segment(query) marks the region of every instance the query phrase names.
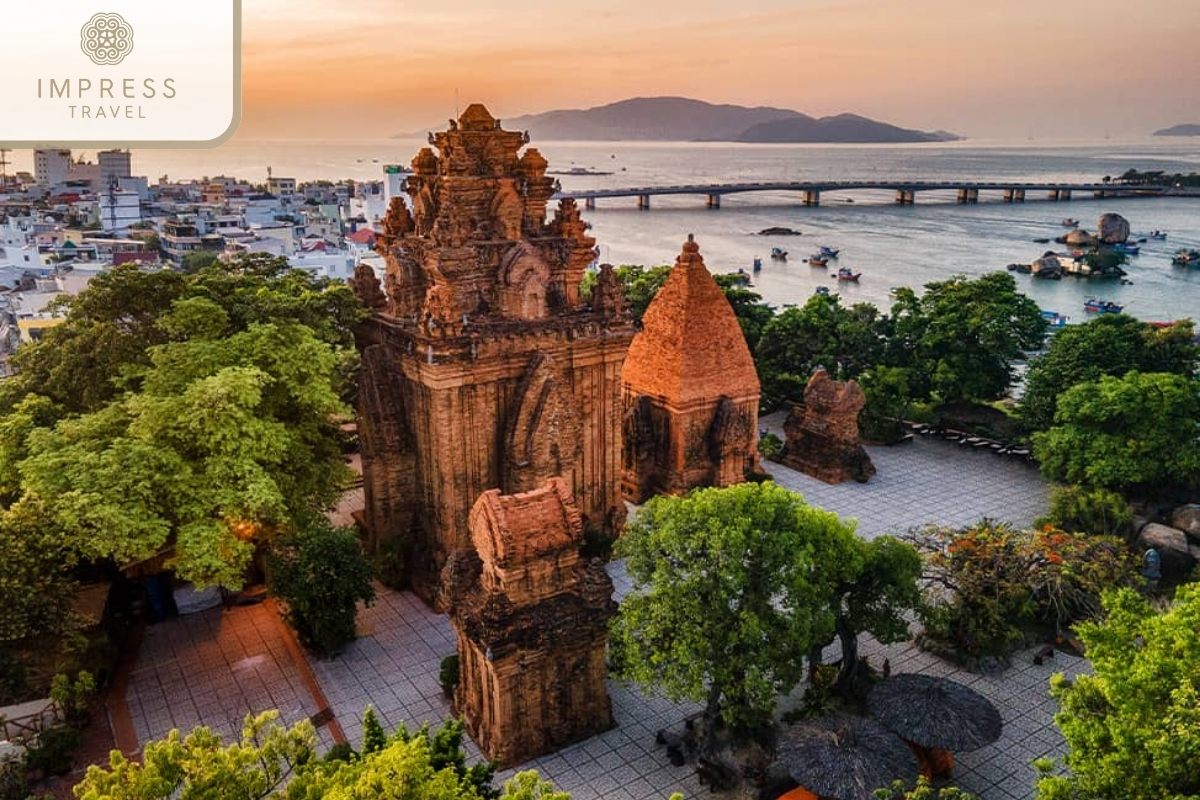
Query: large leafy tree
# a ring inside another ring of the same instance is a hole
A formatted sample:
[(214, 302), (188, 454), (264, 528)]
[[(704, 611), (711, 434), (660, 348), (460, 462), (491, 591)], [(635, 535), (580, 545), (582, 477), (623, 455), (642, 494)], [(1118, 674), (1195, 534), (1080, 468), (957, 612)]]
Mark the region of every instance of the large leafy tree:
[(256, 539), (287, 528), (333, 501), (345, 474), (335, 416), (346, 412), (338, 391), (347, 389), (354, 360), (350, 325), (363, 311), (350, 290), (287, 268), (286, 260), (251, 256), (228, 265), (207, 264), (186, 275), (121, 267), (104, 274), (66, 306), (67, 319), (40, 343), (18, 352), (19, 373), (0, 390), (0, 508), (27, 518), (34, 508), (74, 556), (128, 563), (174, 548), (176, 571), (185, 578), (237, 588)]
[(989, 400), (1002, 396), (1013, 382), (1015, 361), (1042, 344), (1047, 324), (1035, 302), (1017, 291), (1015, 280), (1009, 272), (994, 272), (972, 279), (960, 276), (928, 284), (919, 296), (909, 288), (898, 289), (892, 311), (892, 328), (888, 343), (888, 365), (908, 369), (914, 395), (946, 402)]
[(863, 372), (879, 363), (883, 359), (885, 322), (874, 305), (861, 303), (845, 308), (836, 295), (814, 295), (801, 307), (786, 310), (766, 323), (756, 349), (756, 359), (763, 387), (763, 405), (773, 409), (789, 399), (800, 400), (810, 375), (820, 365), (835, 379), (846, 380), (859, 377)]
[(1181, 586), (1171, 608), (1160, 614), (1133, 590), (1125, 589), (1105, 597), (1106, 620), (1077, 626), (1078, 637), (1085, 644), (1093, 674), (1080, 676), (1072, 682), (1057, 674), (1050, 689), (1062, 706), (1055, 719), (1067, 742), (1066, 775), (1044, 776), (1038, 782), (1039, 800), (1192, 800), (1200, 796), (1200, 632), (1200, 586)]
[(660, 688), (669, 698), (705, 701), (707, 719), (748, 730), (768, 719), (776, 696), (797, 684), (804, 674), (802, 654), (815, 642), (828, 640), (834, 629), (838, 589), (857, 573), (861, 563), (852, 528), (832, 513), (808, 506), (800, 496), (770, 482), (694, 491), (686, 497), (659, 497), (647, 502), (616, 545), (636, 585), (612, 623), (611, 652), (615, 674), (643, 686)]
[(1186, 376), (1195, 375), (1200, 361), (1200, 349), (1192, 341), (1194, 332), (1191, 320), (1182, 320), (1165, 329), (1155, 328), (1126, 315), (1103, 314), (1083, 324), (1068, 326), (1053, 337), (1044, 354), (1031, 361), (1025, 382), (1025, 389), (1019, 405), (1020, 416), (1030, 431), (1045, 431), (1053, 425), (1058, 398), (1072, 386), (1097, 380), (1105, 375), (1119, 377), (1130, 371), (1171, 373)]
[(1169, 373), (1129, 373), (1120, 378), (1108, 376), (1070, 388), (1059, 398), (1054, 428), (1034, 436), (1034, 450), (1046, 478), (1062, 482), (1116, 491), (1126, 495), (1157, 497), (1196, 487), (1200, 477), (1200, 380)]

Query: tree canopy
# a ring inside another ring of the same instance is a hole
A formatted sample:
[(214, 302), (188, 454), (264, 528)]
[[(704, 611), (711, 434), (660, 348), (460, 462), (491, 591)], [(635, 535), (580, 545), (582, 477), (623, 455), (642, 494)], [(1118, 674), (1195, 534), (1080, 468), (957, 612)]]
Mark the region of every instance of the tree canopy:
[(1131, 372), (1120, 378), (1105, 376), (1094, 382), (1078, 384), (1067, 390), (1058, 400), (1054, 427), (1033, 436), (1034, 450), (1046, 478), (1066, 483), (1113, 490), (1123, 494), (1156, 497), (1195, 487), (1200, 479), (1200, 380), (1186, 378), (1176, 374)]
[(287, 528), (333, 502), (346, 475), (336, 418), (348, 410), (339, 397), (354, 361), (349, 327), (362, 311), (350, 290), (287, 268), (286, 259), (250, 257), (228, 265), (207, 265), (188, 275), (116, 267), (67, 304), (67, 318), (38, 344), (17, 351), (19, 371), (0, 392), (0, 511), (27, 516), (35, 512), (59, 533), (65, 547), (81, 559), (136, 562), (173, 548), (176, 573), (194, 582), (239, 588), (255, 540)]
[(643, 686), (659, 688), (672, 699), (705, 700), (707, 716), (735, 727), (752, 728), (768, 718), (777, 694), (791, 689), (804, 676), (803, 655), (814, 642), (827, 641), (834, 631), (837, 588), (855, 575), (861, 563), (852, 528), (832, 513), (808, 506), (800, 496), (769, 482), (698, 490), (685, 497), (655, 497), (643, 507), (616, 545), (636, 585), (612, 623), (611, 654), (615, 674)]
[(754, 352), (763, 390), (764, 408), (776, 408), (786, 400), (801, 400), (810, 375), (820, 365), (836, 380), (856, 379), (866, 370), (881, 362), (884, 356), (884, 319), (873, 304), (857, 303), (848, 308), (842, 305), (837, 295), (813, 295), (802, 307), (785, 310), (766, 324)]
[(1083, 324), (1067, 326), (1052, 338), (1045, 352), (1031, 361), (1025, 380), (1025, 389), (1018, 408), (1021, 419), (1030, 431), (1045, 431), (1052, 427), (1059, 397), (1071, 387), (1107, 376), (1120, 377), (1131, 371), (1171, 373), (1191, 377), (1200, 365), (1200, 348), (1192, 343), (1194, 331), (1190, 320), (1182, 320), (1165, 329), (1155, 328), (1124, 314), (1103, 314)]
[(1003, 395), (1013, 383), (1015, 361), (1042, 344), (1047, 325), (1036, 303), (1017, 291), (1014, 277), (1008, 272), (994, 272), (972, 279), (961, 276), (927, 284), (921, 296), (908, 288), (898, 289), (892, 310), (887, 365), (909, 369), (911, 385), (915, 396), (936, 399), (944, 403), (995, 399)]
[[(1077, 626), (1077, 634), (1086, 647), (1093, 674), (1080, 676), (1071, 682), (1059, 673), (1052, 681), (1051, 692), (1062, 705), (1055, 719), (1067, 742), (1066, 775), (1044, 775), (1038, 782), (1038, 800), (1194, 800), (1200, 796), (1200, 655), (1200, 585), (1187, 585), (1179, 588), (1173, 605), (1161, 614), (1133, 590), (1124, 589), (1105, 597), (1106, 620)], [(1049, 773), (1050, 765), (1042, 764), (1038, 767)]]

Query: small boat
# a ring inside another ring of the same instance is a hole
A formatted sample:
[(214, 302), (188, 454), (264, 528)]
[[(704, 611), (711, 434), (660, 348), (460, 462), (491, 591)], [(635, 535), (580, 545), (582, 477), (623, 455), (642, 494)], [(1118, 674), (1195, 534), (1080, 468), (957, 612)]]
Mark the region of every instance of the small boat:
[(1062, 227), (1076, 228), (1079, 224), (1079, 220), (1071, 218), (1064, 218), (1061, 222)]
[(1047, 322), (1049, 328), (1054, 329), (1064, 327), (1068, 321), (1069, 317), (1058, 312), (1050, 310), (1042, 310), (1042, 316)]
[(840, 251), (838, 248), (833, 248), (822, 245), (819, 248), (819, 254), (826, 258), (837, 258)]
[(825, 267), (828, 262), (828, 258), (818, 254), (809, 255), (808, 262), (811, 266)]
[(1084, 306), (1085, 311), (1095, 313), (1121, 313), (1124, 307), (1111, 301), (1107, 301), (1094, 298), (1090, 298), (1085, 301)]
[(788, 255), (787, 251), (778, 247), (774, 247), (776, 248), (772, 248), (770, 257), (774, 260), (786, 260)]
[(858, 282), (862, 274), (861, 272), (855, 273), (848, 267), (844, 267), (839, 269), (835, 276), (838, 281)]
[(1130, 255), (1138, 255), (1140, 252), (1140, 246), (1136, 244), (1132, 244), (1125, 242), (1127, 243), (1117, 243), (1112, 246), (1114, 251)]
[(1200, 251), (1192, 249), (1184, 249), (1177, 252), (1172, 259), (1172, 264), (1176, 266), (1200, 266)]
[(1165, 240), (1167, 237), (1167, 232), (1156, 229), (1153, 231), (1133, 234), (1133, 236), (1144, 241), (1147, 240)]
[(734, 281), (737, 286), (744, 287), (749, 287), (753, 286), (749, 275), (743, 268), (739, 268), (734, 275)]
[(831, 293), (828, 287), (824, 285), (820, 285), (815, 288), (814, 295), (827, 296)]
[(752, 265), (753, 272), (759, 272), (762, 268), (762, 259), (758, 257), (754, 257)]

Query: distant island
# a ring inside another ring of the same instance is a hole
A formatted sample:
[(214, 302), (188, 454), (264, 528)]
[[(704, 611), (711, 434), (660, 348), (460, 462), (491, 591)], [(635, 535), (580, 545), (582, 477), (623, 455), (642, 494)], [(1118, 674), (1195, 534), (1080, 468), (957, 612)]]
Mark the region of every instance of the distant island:
[[(632, 98), (589, 109), (558, 110), (503, 120), (504, 128), (527, 131), (537, 140), (648, 141), (725, 141), (755, 143), (908, 143), (954, 141), (961, 137), (944, 131), (928, 132), (903, 128), (852, 114), (815, 118), (790, 109), (714, 104), (682, 97)], [(393, 138), (424, 137), (425, 131), (399, 135)]]
[(1158, 130), (1154, 132), (1153, 136), (1200, 136), (1200, 124), (1179, 124), (1171, 127)]

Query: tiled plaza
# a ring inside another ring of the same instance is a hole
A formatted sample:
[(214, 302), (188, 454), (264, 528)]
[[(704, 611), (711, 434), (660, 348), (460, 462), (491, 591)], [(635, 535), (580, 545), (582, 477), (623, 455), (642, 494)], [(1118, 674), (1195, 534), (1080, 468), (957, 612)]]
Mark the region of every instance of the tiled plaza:
[[(456, 650), (448, 618), (432, 613), (412, 594), (382, 590), (375, 605), (359, 614), (363, 636), (337, 658), (296, 663), (296, 652), (286, 646), (278, 618), (269, 606), (215, 609), (148, 629), (128, 690), (129, 709), (140, 741), (160, 736), (170, 728), (205, 723), (222, 732), (233, 733), (245, 712), (278, 706), (286, 723), (312, 715), (320, 706), (304, 673), (312, 677), (349, 742), (357, 746), (361, 739), (361, 713), (371, 703), (387, 727), (438, 722), (450, 713), (437, 679), (441, 659)], [(1046, 510), (1047, 489), (1030, 463), (963, 448), (947, 442), (918, 439), (898, 447), (868, 449), (879, 473), (869, 483), (829, 486), (773, 464), (769, 468), (779, 483), (803, 494), (809, 502), (858, 520), (858, 532), (865, 537), (901, 532), (930, 523), (962, 525), (987, 517), (1026, 525)], [(877, 665), (887, 656), (893, 673), (918, 672), (951, 676), (993, 699), (1006, 725), (1000, 742), (957, 758), (956, 783), (988, 800), (1031, 797), (1034, 772), (1028, 761), (1040, 756), (1061, 754), (1063, 743), (1052, 722), (1055, 705), (1046, 692), (1049, 677), (1061, 669), (1072, 675), (1087, 663), (1059, 654), (1042, 666), (1034, 666), (1031, 652), (1016, 655), (1011, 668), (998, 675), (980, 676), (958, 670), (908, 645), (884, 647), (867, 640), (861, 650)], [(689, 767), (673, 767), (654, 739), (657, 729), (674, 726), (698, 707), (678, 705), (611, 683), (616, 729), (528, 764), (578, 800), (663, 800), (675, 791), (691, 798), (708, 794)], [(619, 598), (631, 588), (620, 562), (610, 566)], [(323, 742), (331, 741), (331, 724), (321, 728)], [(763, 427), (778, 427), (779, 418), (765, 419)]]

